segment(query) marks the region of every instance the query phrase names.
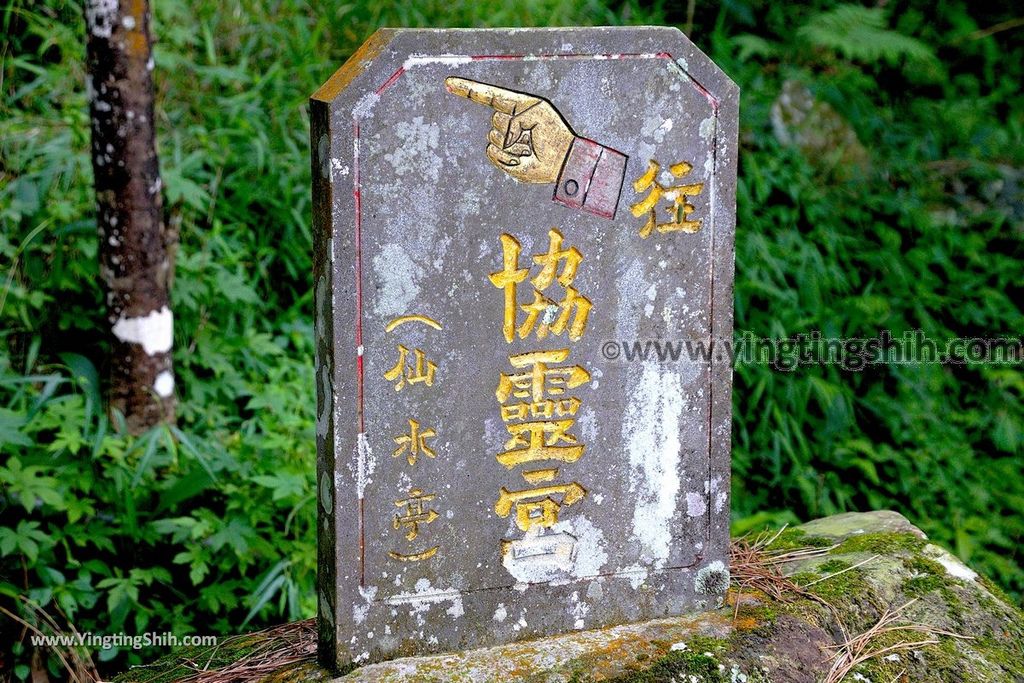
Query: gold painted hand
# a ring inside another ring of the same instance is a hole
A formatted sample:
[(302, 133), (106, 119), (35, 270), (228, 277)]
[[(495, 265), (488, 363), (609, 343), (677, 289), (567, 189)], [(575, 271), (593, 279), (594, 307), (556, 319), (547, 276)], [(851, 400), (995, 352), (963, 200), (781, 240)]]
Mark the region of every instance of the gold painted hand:
[(487, 158), (498, 168), (519, 181), (529, 183), (555, 183), (576, 136), (559, 112), (546, 100), (538, 97), (459, 77), (448, 77), (444, 83), (450, 93), (490, 107), (494, 110), (488, 135)]

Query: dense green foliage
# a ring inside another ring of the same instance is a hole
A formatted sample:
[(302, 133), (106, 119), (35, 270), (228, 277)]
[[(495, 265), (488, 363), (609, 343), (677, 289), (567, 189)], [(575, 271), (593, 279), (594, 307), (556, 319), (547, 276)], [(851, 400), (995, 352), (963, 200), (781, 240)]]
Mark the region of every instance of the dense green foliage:
[[(306, 98), (376, 26), (686, 23), (675, 7), (589, 0), (532, 0), (499, 6), (471, 0), (389, 3), (361, 0), (330, 9), (297, 0), (156, 1), (159, 146), (169, 212), (181, 235), (174, 285), (176, 364), (181, 402), (179, 426), (131, 439), (103, 414), (104, 319), (97, 265), (84, 70), (84, 24), (76, 2), (16, 0), (0, 12), (3, 25), (0, 126), (0, 605), (35, 620), (18, 595), (70, 620), (80, 631), (218, 633), (314, 613), (314, 464), (309, 175)], [(730, 0), (722, 4), (698, 3), (692, 36), (743, 88), (737, 244), (736, 327), (767, 338), (820, 330), (825, 336), (862, 337), (920, 329), (931, 338), (1019, 335), (1023, 329), (1021, 259), (1024, 255), (1024, 95), (1024, 30), (983, 31), (1013, 17), (1014, 3), (898, 0), (879, 8)], [(740, 365), (735, 378), (733, 511), (737, 531), (851, 509), (896, 508), (1019, 598), (1024, 591), (1024, 474), (1024, 375), (1019, 365), (874, 365), (860, 372), (815, 365), (788, 372), (761, 365)], [(773, 132), (771, 105), (788, 79), (801, 82), (837, 113), (846, 133), (828, 155), (780, 143)], [(22, 628), (0, 619), (0, 642), (13, 645), (19, 680), (29, 673)], [(109, 667), (118, 668), (154, 653), (108, 651)]]

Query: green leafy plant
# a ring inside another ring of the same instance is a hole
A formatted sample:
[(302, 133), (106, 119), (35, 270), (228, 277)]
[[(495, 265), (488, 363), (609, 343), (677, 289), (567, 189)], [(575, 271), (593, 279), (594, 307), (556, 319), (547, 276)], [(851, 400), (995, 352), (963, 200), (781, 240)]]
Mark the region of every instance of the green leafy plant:
[(883, 62), (890, 64), (899, 64), (904, 59), (935, 63), (937, 59), (934, 49), (921, 41), (889, 28), (887, 12), (880, 7), (869, 8), (852, 4), (844, 4), (815, 15), (795, 32), (798, 37), (812, 46), (830, 50), (847, 59), (872, 64)]
[[(0, 138), (0, 602), (26, 620), (62, 611), (80, 632), (228, 633), (315, 613), (314, 411), (307, 97), (378, 25), (443, 26), (685, 22), (670, 3), (535, 0), (491, 6), (471, 0), (392, 3), (370, 0), (312, 9), (306, 2), (168, 0), (155, 3), (159, 140), (169, 219), (182, 236), (174, 283), (176, 369), (181, 402), (178, 425), (129, 438), (102, 408), (106, 326), (98, 281), (80, 7), (64, 0), (15, 0), (2, 10)], [(696, 4), (694, 39), (743, 87), (737, 242), (736, 327), (768, 338), (819, 330), (826, 336), (872, 336), (881, 330), (921, 329), (932, 337), (1021, 334), (1021, 194), (1024, 52), (1013, 30), (993, 32), (1013, 6), (910, 2), (878, 8), (733, 0)], [(1024, 592), (1021, 452), (1024, 382), (1020, 366), (951, 366), (877, 365), (858, 372), (816, 365), (789, 372), (742, 364), (735, 375), (733, 508), (737, 531), (855, 509), (895, 507), (1017, 597)], [(787, 81), (797, 81), (841, 118), (867, 152), (865, 168), (846, 177), (822, 171), (815, 155), (775, 138), (771, 110)], [(32, 654), (20, 625), (0, 621), (4, 665), (27, 681)], [(121, 650), (96, 653), (105, 674), (165, 652)]]

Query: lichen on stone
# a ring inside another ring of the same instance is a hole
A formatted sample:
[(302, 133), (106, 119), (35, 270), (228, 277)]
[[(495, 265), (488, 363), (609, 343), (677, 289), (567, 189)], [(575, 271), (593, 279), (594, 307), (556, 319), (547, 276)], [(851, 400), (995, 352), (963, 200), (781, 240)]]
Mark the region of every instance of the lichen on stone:
[(710, 595), (716, 595), (723, 594), (729, 588), (730, 578), (729, 572), (724, 563), (720, 561), (716, 561), (698, 571), (695, 581), (695, 592), (699, 594)]

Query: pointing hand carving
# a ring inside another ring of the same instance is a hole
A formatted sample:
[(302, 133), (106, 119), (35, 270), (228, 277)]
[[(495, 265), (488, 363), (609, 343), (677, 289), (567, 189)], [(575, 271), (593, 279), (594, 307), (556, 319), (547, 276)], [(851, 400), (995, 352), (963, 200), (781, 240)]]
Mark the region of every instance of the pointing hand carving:
[(488, 134), (487, 157), (495, 166), (519, 181), (529, 183), (555, 183), (565, 159), (576, 136), (559, 112), (547, 101), (538, 97), (459, 77), (450, 77), (445, 80), (446, 89), (451, 93), (494, 109), (491, 121), (492, 127)]
[(487, 136), (486, 156), (493, 165), (519, 182), (537, 184), (555, 184), (552, 200), (573, 209), (577, 209), (605, 218), (614, 218), (628, 158), (621, 152), (577, 135), (554, 106), (545, 98), (455, 76), (446, 78), (445, 85), (449, 92), (492, 109), (491, 126)]

